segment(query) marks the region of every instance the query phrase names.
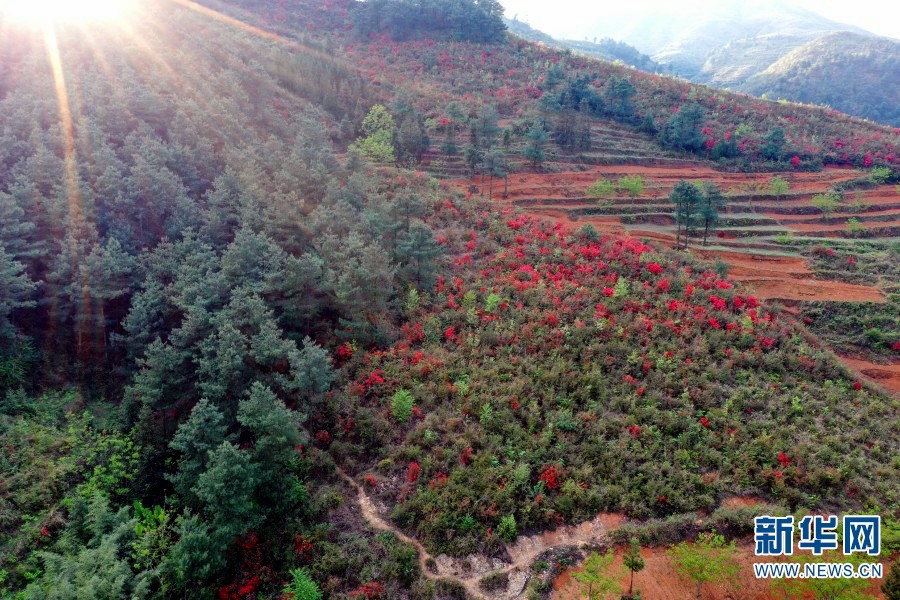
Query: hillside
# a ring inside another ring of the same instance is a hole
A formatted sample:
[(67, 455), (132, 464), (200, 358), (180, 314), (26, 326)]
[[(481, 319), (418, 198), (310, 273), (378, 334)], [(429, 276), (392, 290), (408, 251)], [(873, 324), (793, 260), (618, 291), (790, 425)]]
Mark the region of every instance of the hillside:
[(593, 57), (613, 62), (620, 61), (625, 64), (649, 72), (657, 72), (663, 69), (662, 65), (657, 64), (648, 56), (641, 53), (631, 45), (608, 38), (592, 41), (558, 40), (547, 34), (533, 28), (526, 23), (513, 19), (503, 19), (510, 33), (529, 41), (543, 44), (549, 47), (563, 50), (567, 49)]
[[(697, 83), (778, 99), (829, 106), (848, 114), (890, 125), (898, 124), (895, 98), (898, 86), (897, 41), (872, 35), (856, 27), (832, 21), (790, 3), (754, 3), (733, 2), (719, 4), (712, 10), (687, 10), (671, 15), (664, 8), (660, 14), (648, 15), (633, 29), (621, 22), (616, 37), (636, 46), (657, 62), (669, 66), (675, 74)], [(619, 21), (597, 25), (597, 32), (606, 31)]]
[(845, 32), (839, 32), (820, 37), (794, 50), (777, 60), (766, 69), (747, 79), (739, 88), (750, 93), (774, 99), (784, 98), (793, 101), (828, 105), (844, 112), (894, 126), (900, 126), (900, 107), (894, 99), (900, 96), (900, 42), (887, 38), (880, 38)]
[[(730, 1), (717, 3), (714, 7), (659, 8), (648, 14), (639, 13), (631, 19), (640, 23), (631, 27), (614, 21), (597, 24), (597, 32), (604, 32), (613, 27), (619, 32), (618, 37), (650, 55), (656, 62), (672, 65), (676, 74), (699, 82), (720, 85), (721, 69), (726, 65), (732, 65), (730, 77), (754, 68), (759, 72), (780, 56), (825, 33), (846, 30), (862, 32), (856, 28), (837, 23), (791, 3), (769, 1), (757, 2)], [(776, 57), (768, 62), (763, 62), (770, 56)]]
[(812, 40), (819, 39), (813, 34), (809, 35), (789, 36), (773, 33), (764, 36), (732, 40), (709, 53), (699, 71), (692, 79), (697, 82), (723, 88), (738, 89), (750, 78), (764, 71), (783, 57)]
[[(580, 566), (589, 548), (618, 545), (636, 535), (647, 551), (716, 529), (745, 548), (755, 515), (877, 511), (895, 530), (900, 493), (898, 403), (871, 369), (898, 362), (896, 256), (900, 131), (816, 107), (754, 99), (541, 45), (508, 34), (493, 0), (204, 0), (145, 0), (114, 20), (1, 22), (0, 58), (0, 598), (434, 600), (547, 598), (563, 565)], [(796, 299), (737, 265), (761, 263), (754, 252), (781, 254), (801, 282)], [(710, 205), (687, 215), (676, 190)], [(671, 583), (673, 599), (694, 595), (695, 583)], [(863, 368), (842, 362), (831, 350), (850, 348)], [(885, 534), (885, 565), (897, 542)]]

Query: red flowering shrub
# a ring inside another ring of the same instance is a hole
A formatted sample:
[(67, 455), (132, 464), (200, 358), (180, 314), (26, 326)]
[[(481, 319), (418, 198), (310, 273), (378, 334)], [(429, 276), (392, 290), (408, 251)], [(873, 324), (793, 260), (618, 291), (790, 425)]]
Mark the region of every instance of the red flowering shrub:
[(337, 353), (336, 358), (336, 362), (339, 366), (342, 365), (351, 359), (354, 353), (354, 350), (352, 346), (348, 341), (339, 347)]
[[(496, 216), (462, 205), (451, 228), (477, 233), (479, 254), (474, 264), (460, 269), (417, 317), (423, 336), (414, 342), (404, 338), (371, 360), (385, 381), (356, 401), (367, 421), (387, 425), (372, 428), (396, 477), (411, 484), (425, 479), (429, 486), (407, 485), (396, 512), (403, 527), (415, 528), (423, 540), (446, 552), (455, 547), (439, 523), (450, 523), (459, 535), (478, 540), (496, 529), (503, 514), (513, 514), (519, 528), (548, 526), (587, 519), (606, 501), (640, 518), (716, 508), (701, 498), (716, 498), (738, 484), (768, 494), (774, 477), (762, 457), (780, 454), (774, 443), (794, 442), (801, 454), (790, 459), (812, 473), (822, 462), (805, 451), (797, 436), (831, 436), (817, 419), (793, 421), (790, 429), (783, 426), (785, 410), (799, 396), (804, 412), (845, 401), (838, 392), (853, 385), (815, 349), (797, 326), (701, 265), (681, 266), (667, 254), (631, 238), (601, 237), (591, 243), (565, 229), (522, 216)], [(421, 426), (404, 432), (428, 459), (417, 458), (418, 470), (409, 468), (410, 459), (386, 407), (397, 389), (416, 389)], [(835, 496), (790, 477), (778, 481), (792, 497)], [(612, 455), (603, 470), (584, 458), (597, 452), (598, 442)], [(649, 487), (662, 463), (673, 467), (664, 484)], [(519, 493), (530, 481), (543, 487), (544, 493), (533, 497)], [(613, 476), (622, 495), (610, 500), (603, 496)], [(872, 464), (865, 455), (849, 449), (859, 464)], [(698, 480), (685, 474), (699, 467), (705, 475)], [(628, 444), (609, 443), (624, 431)], [(875, 410), (884, 416), (886, 404), (874, 401)], [(446, 344), (448, 328), (459, 343)], [(663, 271), (653, 275), (648, 265), (657, 263)], [(641, 257), (652, 250), (653, 261)]]
[(318, 447), (323, 448), (327, 448), (331, 444), (332, 438), (331, 434), (329, 432), (322, 430), (315, 433), (315, 440)]
[(308, 536), (295, 535), (294, 540), (294, 550), (301, 562), (307, 562), (311, 559), (315, 544), (314, 539)]
[(547, 490), (556, 491), (560, 489), (559, 472), (555, 466), (548, 466), (543, 469), (538, 478), (539, 480), (544, 482)]
[(349, 598), (356, 599), (377, 600), (384, 598), (384, 586), (377, 582), (370, 582), (363, 585), (348, 594)]

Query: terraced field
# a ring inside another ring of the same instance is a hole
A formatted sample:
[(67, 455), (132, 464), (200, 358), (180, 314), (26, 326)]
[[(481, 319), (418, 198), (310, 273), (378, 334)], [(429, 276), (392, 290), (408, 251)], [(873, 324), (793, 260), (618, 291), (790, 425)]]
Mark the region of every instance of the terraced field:
[[(861, 178), (859, 173), (849, 169), (829, 169), (816, 173), (792, 173), (784, 175), (790, 185), (788, 193), (777, 196), (767, 190), (773, 174), (723, 173), (695, 163), (689, 166), (670, 165), (649, 167), (634, 164), (593, 166), (584, 170), (539, 174), (516, 173), (510, 176), (505, 201), (527, 209), (530, 213), (575, 224), (590, 223), (605, 230), (622, 231), (663, 241), (674, 240), (675, 227), (669, 195), (678, 180), (714, 182), (726, 193), (727, 208), (706, 246), (713, 250), (731, 250), (743, 253), (763, 251), (790, 255), (794, 254), (784, 238), (792, 236), (819, 237), (900, 238), (900, 193), (892, 186), (881, 186), (852, 192), (827, 219), (812, 203), (812, 196), (824, 193), (836, 184), (843, 184)], [(605, 198), (588, 198), (584, 191), (590, 184), (601, 178), (612, 181), (636, 174), (646, 181), (645, 191), (634, 199), (620, 192)], [(480, 189), (480, 178), (458, 183)], [(694, 238), (691, 246), (701, 246), (701, 239)]]
[[(889, 246), (900, 241), (900, 191), (893, 185), (875, 186), (864, 181), (865, 174), (851, 169), (829, 168), (820, 172), (764, 173), (754, 174), (722, 172), (698, 161), (688, 162), (659, 151), (638, 135), (603, 127), (604, 136), (622, 135), (614, 141), (617, 149), (624, 146), (649, 155), (637, 160), (625, 156), (616, 164), (614, 155), (597, 156), (596, 164), (586, 164), (577, 156), (558, 157), (558, 161), (545, 165), (546, 173), (515, 172), (509, 176), (504, 197), (503, 182), (494, 182), (493, 200), (522, 208), (533, 215), (577, 227), (589, 223), (599, 231), (630, 235), (674, 246), (676, 229), (669, 195), (678, 180), (714, 182), (724, 193), (728, 204), (704, 246), (700, 236), (690, 238), (691, 252), (710, 260), (720, 259), (729, 265), (729, 277), (740, 282), (759, 297), (780, 302), (789, 311), (799, 314), (804, 302), (818, 301), (883, 304), (887, 299), (883, 286), (821, 278), (811, 269), (804, 254), (810, 247), (863, 240)], [(863, 378), (900, 394), (900, 359), (870, 363), (865, 356), (848, 356), (844, 362)], [(589, 198), (584, 190), (600, 178), (614, 182), (629, 176), (640, 176), (646, 184), (642, 193), (633, 198), (619, 191), (602, 198)], [(825, 216), (813, 203), (813, 197), (835, 188), (848, 188), (832, 213)], [(455, 185), (482, 194), (481, 177), (455, 180)], [(778, 174), (788, 181), (788, 192), (773, 195), (770, 182)]]
[[(674, 153), (664, 150), (647, 135), (637, 133), (627, 127), (609, 122), (593, 122), (591, 126), (592, 147), (596, 150), (584, 152), (565, 152), (551, 143), (546, 144), (547, 157), (541, 168), (548, 172), (568, 172), (589, 169), (594, 166), (615, 165), (625, 164), (644, 167), (663, 166), (689, 168), (697, 161), (680, 157)], [(425, 154), (423, 163), (434, 176), (445, 179), (465, 177), (468, 171), (461, 151), (450, 157), (441, 151), (447, 139), (443, 134), (432, 134), (430, 151)], [(517, 173), (526, 170), (528, 165), (521, 155), (525, 144), (519, 139), (506, 148), (511, 172)], [(457, 147), (462, 148), (467, 141), (463, 135), (458, 135), (456, 141)], [(501, 119), (499, 127), (512, 127), (511, 121)]]

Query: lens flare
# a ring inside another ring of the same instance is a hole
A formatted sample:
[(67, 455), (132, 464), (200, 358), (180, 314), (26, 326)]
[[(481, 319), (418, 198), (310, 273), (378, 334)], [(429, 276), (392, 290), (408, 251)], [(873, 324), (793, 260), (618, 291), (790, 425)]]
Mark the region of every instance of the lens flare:
[(134, 4), (134, 0), (0, 0), (0, 14), (13, 21), (46, 24), (87, 23), (107, 21), (116, 21), (122, 19), (128, 11)]

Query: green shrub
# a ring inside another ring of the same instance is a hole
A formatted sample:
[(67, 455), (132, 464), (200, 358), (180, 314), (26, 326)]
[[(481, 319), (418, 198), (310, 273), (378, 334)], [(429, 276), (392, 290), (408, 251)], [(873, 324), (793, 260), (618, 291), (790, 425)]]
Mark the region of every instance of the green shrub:
[(400, 389), (391, 397), (391, 414), (398, 423), (406, 423), (412, 415), (415, 404), (415, 399), (409, 391)]
[(284, 588), (283, 593), (290, 596), (294, 600), (321, 600), (323, 596), (317, 584), (311, 578), (305, 568), (291, 570), (292, 581)]
[(585, 193), (589, 198), (607, 198), (615, 193), (615, 184), (612, 182), (601, 178), (586, 188)]
[(515, 516), (511, 514), (509, 515), (504, 515), (501, 519), (498, 528), (498, 535), (503, 539), (509, 542), (511, 542), (515, 540), (518, 534), (518, 529)]

